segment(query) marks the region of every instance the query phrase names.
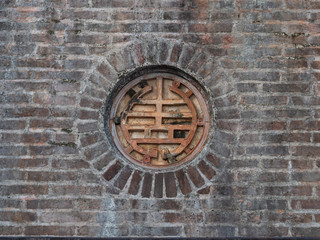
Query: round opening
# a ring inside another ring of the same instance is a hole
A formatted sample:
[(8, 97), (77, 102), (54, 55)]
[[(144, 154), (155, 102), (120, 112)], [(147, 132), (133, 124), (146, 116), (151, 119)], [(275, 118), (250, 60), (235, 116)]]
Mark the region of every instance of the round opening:
[(106, 120), (106, 125), (110, 130), (111, 136), (117, 148), (125, 158), (134, 163), (146, 168), (161, 169), (180, 165), (193, 159), (202, 149), (207, 138), (210, 125), (210, 119), (205, 92), (198, 83), (186, 74), (177, 74), (172, 71), (158, 70), (151, 71), (132, 74), (126, 78), (126, 82), (118, 86), (112, 95), (112, 101), (108, 116)]

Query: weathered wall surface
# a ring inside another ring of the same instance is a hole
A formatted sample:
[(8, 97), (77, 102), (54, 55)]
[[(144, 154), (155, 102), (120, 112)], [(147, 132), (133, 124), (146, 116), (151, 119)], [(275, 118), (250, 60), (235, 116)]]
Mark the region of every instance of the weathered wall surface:
[[(1, 105), (0, 128), (0, 235), (109, 236), (171, 236), (204, 237), (248, 236), (299, 236), (320, 237), (320, 231), (320, 93), (320, 19), (320, 2), (316, 0), (163, 0), (2, 0), (0, 4), (0, 101)], [(110, 145), (105, 135), (103, 120), (108, 94), (121, 76), (140, 67), (150, 65), (167, 65), (177, 67), (193, 76), (211, 92), (215, 112), (212, 136), (203, 154), (186, 167), (169, 173), (147, 172), (126, 163)]]

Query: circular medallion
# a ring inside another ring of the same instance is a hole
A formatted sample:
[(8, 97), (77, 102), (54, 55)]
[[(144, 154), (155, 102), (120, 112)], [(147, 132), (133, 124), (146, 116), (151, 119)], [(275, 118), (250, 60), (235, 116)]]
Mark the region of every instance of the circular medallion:
[(110, 127), (112, 138), (116, 146), (123, 156), (132, 162), (146, 168), (159, 169), (174, 167), (192, 160), (202, 149), (207, 138), (210, 125), (210, 118), (205, 93), (199, 84), (195, 81), (172, 73), (159, 72), (157, 73), (150, 73), (139, 76), (130, 81), (120, 89), (118, 89), (112, 104), (107, 125)]

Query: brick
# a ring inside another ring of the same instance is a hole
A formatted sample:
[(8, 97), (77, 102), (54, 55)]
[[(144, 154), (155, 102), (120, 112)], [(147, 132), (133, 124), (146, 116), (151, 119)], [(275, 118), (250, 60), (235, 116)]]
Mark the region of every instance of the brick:
[(291, 121), (290, 125), (289, 126), (290, 130), (298, 130), (317, 131), (320, 127), (320, 121)]
[(196, 53), (195, 52), (194, 48), (188, 47), (183, 47), (182, 52), (179, 59), (180, 64), (182, 68), (185, 68), (189, 63), (191, 59), (190, 56), (192, 56)]
[(80, 106), (83, 107), (95, 109), (99, 109), (102, 105), (102, 102), (100, 101), (91, 100), (86, 98), (82, 98), (80, 102)]
[(142, 175), (141, 177), (142, 172), (136, 170), (133, 174), (130, 185), (128, 192), (128, 193), (133, 195), (137, 195), (139, 190), (141, 179), (142, 181)]
[(100, 186), (84, 186), (66, 185), (56, 185), (51, 188), (52, 192), (51, 194), (55, 196), (58, 195), (65, 195), (84, 196), (101, 196), (103, 188)]
[(240, 235), (241, 236), (253, 236), (258, 237), (265, 236), (276, 237), (280, 237), (287, 236), (288, 234), (288, 229), (289, 228), (280, 226), (281, 227), (268, 226), (270, 227), (242, 227), (239, 229)]
[(144, 176), (143, 184), (142, 189), (141, 195), (142, 197), (149, 198), (151, 196), (151, 192), (152, 188), (153, 178), (151, 174), (147, 173)]
[(5, 212), (1, 212), (0, 217), (0, 221), (17, 222), (17, 223), (28, 222), (33, 222), (37, 220), (37, 217), (35, 213), (27, 212), (19, 212), (7, 211)]
[(289, 161), (288, 160), (280, 159), (264, 159), (262, 162), (263, 167), (268, 169), (272, 168), (277, 169), (287, 169), (289, 164)]
[(220, 161), (218, 157), (210, 153), (206, 155), (206, 160), (208, 161), (216, 167), (219, 168), (221, 165)]
[(314, 146), (298, 146), (296, 147), (292, 147), (292, 152), (293, 156), (313, 157), (315, 157), (319, 156), (320, 152), (320, 147)]
[(79, 113), (79, 118), (85, 120), (94, 120), (98, 119), (99, 115), (100, 114), (96, 111), (80, 110)]
[[(61, 144), (57, 144), (57, 146), (29, 146), (30, 154), (35, 155), (41, 155), (45, 156), (52, 155), (64, 155), (62, 154), (69, 155), (76, 154), (78, 153), (78, 149), (77, 151), (75, 144), (71, 143), (67, 143), (60, 146), (59, 145)], [(70, 145), (72, 146), (69, 146)]]
[(155, 180), (154, 193), (154, 197), (158, 198), (162, 198), (163, 196), (163, 174), (161, 173), (159, 173), (155, 175)]
[(108, 152), (102, 156), (100, 157), (99, 158), (93, 165), (96, 169), (100, 171), (101, 170), (105, 167), (108, 166), (109, 163), (115, 159), (115, 157), (113, 153), (113, 152), (110, 151)]
[(292, 232), (295, 236), (300, 237), (305, 237), (307, 236), (313, 238), (311, 237), (316, 238), (319, 236), (320, 232), (320, 228), (316, 227), (305, 228), (299, 227), (294, 227), (292, 230)]
[(72, 143), (76, 142), (77, 135), (73, 134), (61, 133), (63, 134), (56, 134), (55, 137), (55, 142), (63, 143), (70, 142), (74, 142)]
[(303, 172), (296, 172), (292, 174), (292, 179), (297, 181), (304, 182), (316, 182), (320, 180), (320, 176), (319, 176), (318, 172), (310, 172), (307, 171)]
[(4, 109), (4, 114), (7, 118), (11, 118), (28, 117), (48, 117), (49, 115), (49, 110), (45, 108), (35, 108), (28, 107), (24, 108), (8, 108)]
[(131, 176), (132, 170), (130, 167), (126, 166), (121, 172), (119, 176), (116, 180), (114, 184), (114, 186), (122, 190), (126, 184), (130, 176)]
[(40, 226), (34, 225), (36, 226), (26, 226), (24, 234), (27, 235), (33, 235), (40, 236), (38, 235), (53, 236), (63, 236), (63, 235), (67, 236), (74, 235), (75, 231), (75, 227), (56, 226)]
[(44, 195), (48, 194), (48, 186), (27, 185), (11, 185), (9, 186), (0, 186), (0, 191), (2, 194), (3, 195), (22, 195), (20, 194), (27, 195), (33, 195), (37, 194), (38, 195)]
[(191, 188), (187, 177), (183, 170), (178, 170), (180, 171), (176, 171), (175, 174), (177, 178), (181, 192), (185, 195), (191, 192)]
[(84, 155), (86, 156), (87, 160), (92, 161), (92, 160), (97, 158), (101, 156), (105, 153), (108, 148), (107, 144), (104, 142), (100, 142), (99, 144), (91, 146), (84, 151)]
[(24, 120), (2, 120), (0, 123), (0, 129), (11, 130), (21, 130), (25, 129), (26, 125), (26, 121)]
[(86, 132), (90, 132), (98, 130), (98, 126), (97, 122), (93, 121), (95, 122), (82, 122), (81, 124), (81, 122), (77, 125), (78, 129), (79, 132), (82, 133)]
[(71, 209), (73, 208), (73, 204), (72, 200), (67, 200), (69, 199), (64, 200), (50, 199), (43, 199), (41, 200), (27, 200), (26, 203), (26, 208), (29, 209)]
[(279, 155), (283, 156), (284, 155), (288, 155), (289, 153), (288, 147), (284, 146), (270, 146), (266, 147), (247, 147), (246, 150), (247, 154), (252, 155)]
[(319, 209), (320, 207), (320, 201), (318, 200), (292, 200), (291, 203), (292, 208), (295, 209)]
[(97, 132), (90, 132), (90, 133), (82, 135), (80, 138), (81, 145), (84, 147), (97, 143), (101, 138), (101, 135)]
[(274, 143), (293, 142), (311, 142), (311, 134), (309, 133), (294, 133), (290, 134), (266, 134), (262, 135), (262, 141), (269, 143)]
[(275, 172), (276, 173), (269, 172), (268, 172), (260, 174), (257, 178), (257, 181), (262, 182), (287, 182), (288, 180), (288, 174), (279, 172), (281, 173)]
[(51, 137), (48, 133), (32, 133), (20, 134), (14, 133), (16, 134), (10, 133), (3, 133), (0, 139), (4, 143), (9, 143), (11, 142), (31, 144), (36, 143), (44, 143), (48, 142)]
[(195, 236), (199, 235), (203, 236), (207, 236), (209, 238), (215, 238), (219, 237), (220, 238), (231, 237), (235, 237), (235, 227), (231, 226), (202, 226), (190, 227), (193, 225), (187, 225), (186, 234), (188, 235)]
[(13, 146), (0, 146), (0, 156), (20, 156), (27, 155), (27, 147)]
[(307, 186), (293, 186), (289, 187), (285, 186), (286, 187), (280, 187), (272, 186), (270, 187), (265, 187), (264, 192), (264, 194), (268, 195), (279, 196), (311, 196), (312, 194), (312, 188)]
[(103, 174), (103, 177), (108, 181), (109, 181), (114, 178), (123, 167), (123, 164), (118, 161), (116, 161), (113, 165), (109, 167), (107, 171)]
[(288, 101), (288, 98), (285, 96), (270, 96), (266, 97), (252, 96), (244, 96), (241, 98), (241, 102), (243, 102), (243, 104), (250, 104), (267, 106), (272, 105), (286, 105)]
[(159, 207), (164, 210), (180, 210), (182, 209), (182, 205), (180, 201), (176, 199), (167, 199), (165, 200), (161, 200), (157, 203), (159, 203)]
[(239, 212), (231, 211), (227, 211), (219, 212), (221, 211), (217, 211), (213, 212), (210, 212), (206, 213), (206, 224), (215, 223), (226, 223), (224, 222), (232, 223), (239, 222), (240, 220), (240, 216)]
[(311, 115), (310, 110), (305, 110), (292, 109), (288, 110), (269, 110), (263, 111), (263, 115), (267, 118), (272, 118), (270, 117), (279, 118), (304, 118)]
[(23, 235), (23, 227), (15, 226), (0, 226), (0, 231), (4, 236), (7, 235)]
[(30, 127), (35, 129), (50, 128), (58, 128), (62, 130), (66, 130), (69, 131), (73, 126), (73, 121), (66, 119), (47, 120), (42, 120), (36, 119), (30, 121)]
[(203, 179), (196, 168), (190, 166), (187, 171), (188, 175), (193, 183), (196, 187), (200, 187), (205, 183)]
[(94, 217), (92, 213), (87, 212), (83, 212), (73, 211), (72, 214), (65, 212), (51, 213), (43, 212), (39, 214), (39, 218), (41, 222), (46, 223), (60, 223), (61, 221), (66, 222), (72, 222), (77, 223), (86, 222), (90, 222), (94, 220)]
[(206, 178), (210, 180), (211, 179), (216, 175), (216, 173), (209, 165), (205, 163), (206, 162), (202, 160), (198, 165), (199, 170), (206, 176)]
[(170, 173), (165, 173), (164, 176), (165, 183), (166, 195), (167, 197), (172, 198), (177, 196), (177, 188), (175, 179), (174, 174), (173, 172), (168, 172)]
[(54, 181), (52, 182), (59, 181), (74, 181), (79, 178), (78, 177), (77, 174), (72, 173), (68, 172), (62, 173), (64, 172), (51, 172), (39, 171), (41, 172), (35, 171), (27, 171), (26, 174), (27, 181), (34, 181), (38, 182), (47, 181)]
[(285, 121), (271, 121), (265, 122), (245, 121), (241, 123), (241, 129), (244, 130), (249, 130), (253, 129), (260, 130), (285, 130), (287, 125)]
[(263, 90), (267, 92), (291, 92), (304, 93), (309, 92), (310, 88), (308, 84), (303, 84), (299, 83), (301, 84), (263, 84)]
[(306, 169), (310, 168), (309, 169), (313, 168), (313, 161), (309, 160), (294, 160), (290, 161), (292, 162), (292, 168), (297, 169)]
[(170, 56), (170, 61), (174, 63), (178, 62), (180, 55), (182, 51), (182, 45), (178, 44), (175, 44), (172, 49)]
[(149, 227), (133, 226), (135, 227), (131, 227), (130, 230), (129, 234), (135, 236), (177, 236), (181, 234), (182, 232), (182, 227), (169, 226), (165, 227)]

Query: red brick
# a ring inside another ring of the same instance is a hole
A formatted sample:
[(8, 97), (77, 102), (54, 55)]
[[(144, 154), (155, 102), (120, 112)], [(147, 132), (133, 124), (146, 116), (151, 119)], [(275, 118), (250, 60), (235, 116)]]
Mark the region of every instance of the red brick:
[(8, 186), (0, 186), (0, 191), (2, 194), (3, 195), (22, 195), (20, 194), (27, 195), (44, 195), (48, 194), (48, 187), (47, 185), (43, 186), (35, 185), (12, 185)]
[(295, 209), (320, 209), (320, 201), (318, 200), (292, 200), (291, 203), (292, 208)]
[(179, 185), (181, 192), (185, 195), (191, 192), (191, 189), (188, 178), (187, 177), (183, 170), (180, 170), (175, 172)]
[(298, 146), (296, 147), (292, 147), (291, 149), (293, 156), (313, 157), (316, 157), (320, 155), (320, 147), (316, 146)]
[(0, 129), (11, 130), (20, 130), (25, 129), (26, 125), (26, 121), (22, 120), (2, 120), (0, 123)]
[(196, 168), (191, 166), (190, 166), (187, 171), (188, 174), (191, 180), (196, 187), (200, 187), (205, 183), (203, 179)]
[(130, 176), (131, 176), (132, 170), (130, 167), (126, 166), (121, 172), (119, 176), (116, 180), (114, 184), (114, 186), (122, 190), (126, 184)]
[(0, 231), (3, 236), (8, 235), (23, 235), (23, 227), (17, 226), (0, 226)]
[(69, 199), (64, 200), (50, 199), (43, 199), (41, 200), (28, 200), (26, 201), (26, 205), (27, 209), (71, 209), (73, 208), (73, 204), (72, 200), (67, 200)]
[(101, 186), (85, 186), (67, 185), (54, 185), (56, 186), (52, 186), (52, 195), (56, 196), (57, 195), (65, 195), (84, 196), (101, 196), (103, 189)]
[(164, 176), (165, 183), (166, 195), (167, 197), (172, 198), (177, 196), (177, 188), (175, 179), (174, 174), (173, 172), (168, 172), (170, 173), (165, 173)]
[(158, 198), (162, 198), (163, 196), (163, 174), (161, 173), (159, 173), (155, 175), (155, 180), (154, 193), (154, 197)]
[(210, 193), (210, 189), (212, 188), (209, 187), (204, 188), (197, 191), (199, 192), (196, 193), (201, 194), (209, 194)]
[(210, 180), (211, 179), (216, 175), (216, 172), (207, 164), (202, 160), (198, 165), (199, 170)]
[(35, 108), (27, 107), (25, 108), (8, 108), (4, 109), (4, 114), (7, 118), (11, 118), (18, 117), (16, 118), (23, 117), (48, 117), (49, 115), (49, 110), (45, 108), (39, 108), (33, 107)]
[(31, 222), (35, 222), (37, 219), (37, 217), (35, 213), (27, 212), (20, 212), (22, 211), (16, 212), (10, 211), (0, 212), (0, 221), (16, 222), (20, 223)]
[(151, 174), (147, 173), (145, 173), (144, 178), (142, 189), (141, 196), (147, 198), (149, 198), (151, 195), (151, 191), (153, 180), (153, 178)]
[(44, 236), (71, 236), (75, 234), (75, 227), (69, 226), (68, 227), (64, 226), (39, 226), (35, 225), (37, 226), (26, 226), (24, 234), (28, 236), (28, 235), (37, 236), (43, 235)]
[(143, 172), (139, 171), (136, 170), (133, 174), (133, 175), (130, 186), (128, 192), (128, 193), (133, 195), (137, 195), (139, 190), (140, 184), (140, 183), (142, 179), (141, 175), (142, 173)]
[(80, 102), (80, 106), (83, 107), (95, 109), (99, 109), (102, 105), (102, 102), (100, 101), (93, 100), (85, 98), (82, 98)]
[(313, 161), (309, 160), (294, 160), (290, 161), (292, 162), (292, 168), (297, 169), (309, 169), (313, 168)]
[(103, 177), (108, 181), (109, 181), (114, 178), (123, 167), (123, 164), (118, 161), (116, 161), (113, 165), (109, 167), (107, 171), (103, 174)]

